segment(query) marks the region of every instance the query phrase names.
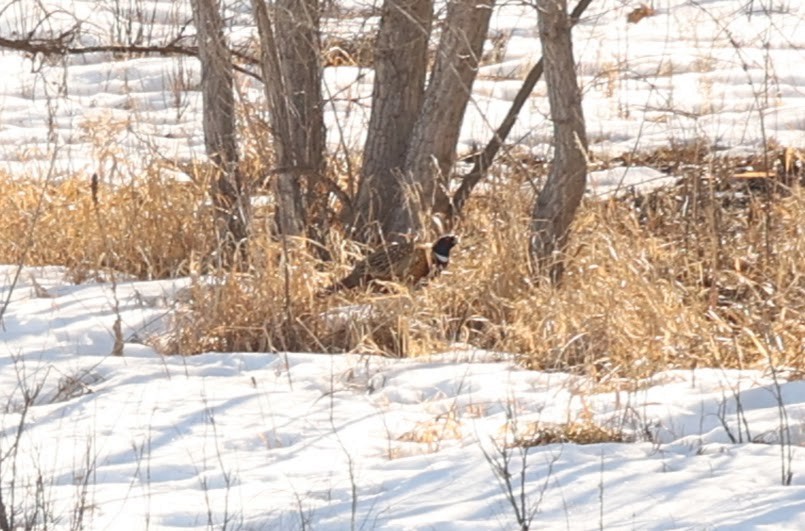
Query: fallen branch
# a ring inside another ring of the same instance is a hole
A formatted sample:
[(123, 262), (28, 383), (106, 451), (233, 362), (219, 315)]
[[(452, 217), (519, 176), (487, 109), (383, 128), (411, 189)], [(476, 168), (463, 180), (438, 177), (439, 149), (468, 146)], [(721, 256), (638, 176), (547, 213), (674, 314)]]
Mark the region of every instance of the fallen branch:
[[(0, 48), (4, 48), (33, 55), (54, 56), (63, 56), (84, 55), (94, 53), (100, 53), (140, 55), (178, 56), (198, 57), (198, 47), (180, 44), (180, 40), (185, 37), (179, 37), (168, 43), (161, 45), (113, 45), (73, 46), (72, 41), (76, 34), (75, 27), (59, 36), (47, 39), (30, 37), (15, 39), (0, 37)], [(234, 50), (230, 50), (231, 54), (244, 63), (251, 65), (258, 65), (258, 60), (250, 55)], [(262, 82), (260, 75), (236, 64), (233, 68), (238, 72)]]

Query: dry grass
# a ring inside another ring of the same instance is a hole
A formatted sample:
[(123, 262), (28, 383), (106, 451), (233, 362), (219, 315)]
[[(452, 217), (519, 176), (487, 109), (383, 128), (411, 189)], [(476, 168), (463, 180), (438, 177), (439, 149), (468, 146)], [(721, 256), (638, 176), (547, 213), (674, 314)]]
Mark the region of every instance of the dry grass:
[[(112, 186), (101, 183), (98, 194), (99, 209), (94, 208), (89, 176), (79, 176), (47, 183), (23, 179), (0, 178), (0, 235), (0, 261), (4, 263), (18, 263), (24, 254), (27, 265), (64, 265), (71, 269), (73, 281), (80, 282), (109, 267), (141, 279), (160, 278), (189, 274), (193, 254), (203, 256), (213, 249), (207, 235), (211, 234), (210, 214), (205, 206), (204, 187), (193, 183), (179, 183), (172, 177), (164, 177), (156, 168), (134, 183)], [(41, 198), (41, 210), (35, 215)]]
[(544, 369), (578, 369), (603, 381), (620, 377), (641, 377), (666, 368), (703, 366), (750, 367), (769, 362), (802, 366), (805, 331), (805, 198), (800, 188), (772, 193), (753, 191), (748, 183), (732, 183), (725, 168), (713, 168), (717, 177), (708, 181), (691, 175), (680, 187), (643, 197), (585, 203), (576, 221), (564, 283), (559, 289), (531, 280), (527, 256), (527, 215), (531, 202), (516, 179), (474, 200), (459, 231), (464, 238), (447, 271), (427, 287), (413, 291), (402, 286), (393, 294), (346, 292), (318, 300), (314, 292), (345, 270), (356, 250), (345, 242), (333, 241), (330, 246), (338, 260), (333, 264), (320, 263), (294, 245), (287, 269), (278, 242), (255, 242), (265, 255), (247, 278), (228, 277), (219, 288), (198, 282), (193, 311), (177, 343), (183, 353), (207, 350), (298, 350), (332, 352), (358, 351), (397, 356), (414, 356), (464, 345), (519, 353), (527, 366)]
[(343, 37), (331, 37), (325, 38), (322, 44), (322, 51), (324, 66), (328, 67), (333, 66), (349, 66), (372, 67), (374, 63), (374, 44), (375, 36), (371, 33), (366, 34), (361, 34), (349, 38)]
[(615, 442), (631, 442), (635, 438), (621, 430), (599, 425), (590, 420), (576, 422), (558, 423), (554, 424), (537, 422), (531, 423), (526, 426), (523, 434), (517, 434), (510, 446), (534, 447), (560, 443), (573, 443), (582, 445)]
[[(424, 288), (412, 291), (403, 286), (384, 294), (355, 291), (318, 299), (316, 293), (338, 275), (343, 274), (362, 250), (334, 234), (328, 244), (335, 262), (320, 262), (298, 241), (277, 242), (264, 230), (271, 211), (258, 213), (247, 273), (215, 272), (203, 275), (190, 264), (213, 247), (202, 235), (210, 233), (211, 222), (201, 185), (179, 184), (153, 176), (136, 187), (122, 186), (101, 191), (102, 214), (112, 256), (98, 233), (87, 182), (70, 180), (46, 187), (44, 212), (37, 225), (28, 258), (30, 264), (66, 264), (78, 281), (107, 266), (145, 279), (195, 273), (189, 304), (176, 316), (176, 333), (165, 349), (167, 353), (190, 354), (211, 350), (262, 351), (368, 352), (393, 356), (414, 356), (466, 345), (516, 353), (529, 368), (578, 370), (605, 382), (624, 377), (642, 377), (664, 369), (709, 366), (746, 368), (766, 364), (770, 360), (802, 370), (805, 364), (805, 194), (799, 186), (767, 188), (762, 181), (737, 180), (725, 162), (692, 170), (680, 186), (645, 196), (584, 202), (574, 226), (563, 285), (559, 288), (534, 280), (529, 269), (527, 226), (531, 195), (524, 175), (512, 174), (473, 199), (457, 232), (463, 237), (447, 271)], [(30, 228), (28, 222), (42, 186), (0, 178), (1, 221), (0, 262), (15, 262)]]

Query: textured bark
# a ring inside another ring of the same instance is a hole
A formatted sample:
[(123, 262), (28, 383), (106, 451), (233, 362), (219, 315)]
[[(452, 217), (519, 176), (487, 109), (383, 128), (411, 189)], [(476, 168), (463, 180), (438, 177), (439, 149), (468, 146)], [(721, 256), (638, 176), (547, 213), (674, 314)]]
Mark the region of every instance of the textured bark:
[(202, 74), (203, 126), (206, 152), (217, 169), (211, 192), (213, 203), (216, 209), (219, 240), (223, 257), (227, 263), (237, 248), (243, 249), (248, 235), (249, 213), (249, 198), (238, 168), (238, 154), (235, 124), (232, 63), (223, 33), (223, 22), (217, 0), (192, 0), (193, 16), (198, 35), (198, 48)]
[(555, 155), (551, 171), (536, 201), (532, 212), (530, 250), (538, 274), (549, 273), (554, 282), (559, 282), (562, 272), (562, 262), (555, 255), (563, 250), (567, 240), (569, 229), (585, 190), (587, 166), (586, 161), (587, 144), (584, 119), (581, 104), (581, 96), (576, 77), (571, 38), (571, 22), (567, 14), (566, 0), (538, 0), (539, 24), (540, 37), (543, 49), (544, 67), (552, 120), (554, 125)]
[(439, 43), (434, 69), (427, 87), (423, 107), (413, 130), (402, 173), (404, 192), (392, 217), (385, 229), (387, 234), (394, 235), (420, 232), (428, 227), (428, 220), (435, 211), (446, 212), (449, 206), (448, 185), (461, 126), (487, 33), (494, 0), (455, 0), (449, 4), (443, 32)]
[(282, 74), (286, 82), (285, 104), (288, 109), (290, 148), (285, 150), (286, 159), (279, 161), (281, 167), (296, 166), (306, 185), (305, 198), (305, 217), (307, 236), (315, 241), (322, 242), (329, 229), (328, 191), (325, 185), (325, 129), (323, 111), (319, 0), (276, 0), (276, 11), (275, 30), (281, 37), (277, 42)]
[[(264, 0), (253, 0), (253, 9), (260, 39), (261, 53), (261, 69), (264, 81), (264, 90), (269, 110), (275, 151), (278, 164), (282, 167), (281, 161), (289, 158), (286, 153), (291, 145), (289, 110), (284, 104), (285, 84), (280, 65), (280, 60), (274, 37), (274, 33)], [(305, 225), (305, 219), (300, 182), (293, 171), (278, 174), (272, 181), (276, 204), (275, 219), (276, 229), (280, 234), (291, 235), (302, 235)]]
[(276, 225), (279, 233), (289, 235), (304, 235), (306, 228), (310, 229), (308, 235), (319, 241), (327, 230), (327, 189), (323, 182), (325, 167), (324, 151), (325, 133), (322, 107), (319, 17), (318, 0), (277, 0), (273, 10), (273, 26), (264, 0), (253, 0), (253, 7), (261, 42), (261, 64), (275, 145), (277, 166), (284, 170), (276, 177), (274, 189), (277, 201)]
[(373, 241), (388, 224), (394, 211), (390, 206), (399, 204), (402, 193), (402, 182), (400, 178), (413, 128), (422, 108), (424, 97), (424, 86), (427, 69), (427, 47), (432, 24), (433, 12), (433, 0), (385, 0), (374, 51), (375, 76), (370, 117), (361, 170), (361, 180), (350, 222), (355, 237), (364, 241)]

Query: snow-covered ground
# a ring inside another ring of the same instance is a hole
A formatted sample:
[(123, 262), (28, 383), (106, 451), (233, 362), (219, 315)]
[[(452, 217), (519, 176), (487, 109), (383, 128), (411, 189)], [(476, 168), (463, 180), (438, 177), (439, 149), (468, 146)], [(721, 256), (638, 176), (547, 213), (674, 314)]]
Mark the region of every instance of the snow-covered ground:
[[(622, 432), (636, 442), (549, 445), (530, 448), (525, 465), (517, 448), (506, 449), (516, 501), (533, 514), (532, 528), (593, 529), (805, 529), (802, 449), (805, 420), (805, 383), (775, 381), (771, 374), (710, 369), (664, 373), (618, 390), (597, 388), (579, 377), (522, 370), (504, 354), (462, 350), (414, 360), (312, 354), (207, 354), (190, 358), (162, 357), (137, 340), (161, 328), (186, 280), (119, 284), (116, 295), (108, 284), (71, 285), (60, 268), (25, 269), (0, 326), (0, 488), (4, 503), (25, 508), (44, 506), (60, 529), (80, 520), (90, 529), (202, 528), (253, 529), (516, 529), (515, 513), (488, 458), (498, 459), (513, 426), (526, 431), (537, 423), (596, 423)], [(656, 15), (628, 25), (625, 17), (637, 4), (606, 0), (594, 2), (574, 32), (590, 140), (596, 154), (611, 155), (700, 140), (734, 152), (757, 151), (764, 136), (786, 146), (805, 146), (805, 3), (795, 0), (661, 0)], [(100, 54), (69, 58), (67, 68), (3, 51), (0, 64), (0, 170), (13, 175), (44, 176), (52, 157), (61, 172), (100, 172), (110, 179), (155, 156), (182, 160), (203, 156), (197, 62), (190, 58), (112, 58)], [(539, 55), (534, 8), (511, 3), (495, 11), (492, 34), (503, 46), (495, 62), (483, 67), (462, 133), (462, 150), (485, 141), (512, 101), (523, 75)], [(13, 3), (0, 14), (0, 35), (24, 34), (35, 27), (34, 4), (61, 8), (47, 23), (56, 31), (81, 18), (83, 44), (98, 44), (141, 27), (125, 25), (125, 7), (145, 6), (148, 35), (171, 38), (189, 17), (188, 2), (45, 1)], [(359, 147), (367, 117), (372, 72), (346, 66), (326, 70), (327, 93), (338, 94), (327, 115), (331, 147), (337, 148), (341, 130), (348, 146)], [(551, 135), (544, 85), (539, 85), (510, 139), (541, 158), (549, 154)], [(601, 189), (666, 178), (655, 170), (644, 168), (595, 173), (590, 184)], [(235, 40), (250, 36), (248, 2), (233, 2), (229, 13)], [(369, 31), (377, 20), (361, 21), (362, 5), (344, 11), (356, 19), (327, 26), (345, 32)], [(123, 357), (112, 357), (116, 297), (127, 341)], [(252, 80), (239, 79), (243, 97), (259, 103), (262, 93)], [(0, 298), (9, 296), (14, 267), (0, 267)], [(41, 384), (42, 388), (27, 408), (24, 398)], [(791, 486), (782, 486), (781, 475), (791, 471)]]
[[(595, 156), (607, 157), (664, 146), (702, 142), (714, 149), (756, 153), (764, 138), (797, 148), (805, 144), (805, 30), (805, 3), (797, 0), (665, 0), (653, 2), (655, 14), (631, 25), (626, 18), (640, 3), (605, 0), (593, 2), (573, 32), (589, 139)], [(111, 179), (153, 158), (186, 159), (203, 156), (198, 60), (187, 57), (113, 57), (102, 54), (71, 56), (65, 64), (5, 51), (0, 54), (0, 68), (6, 74), (0, 81), (0, 169), (16, 174), (44, 174), (56, 146), (58, 167), (67, 172), (99, 172)], [(58, 34), (81, 21), (80, 45), (116, 42), (159, 43), (193, 35), (189, 1), (23, 0), (0, 13), (0, 35), (19, 36), (38, 28), (38, 35)], [(523, 77), (540, 55), (535, 8), (518, 2), (504, 2), (497, 8), (492, 20), (486, 62), (480, 72), (462, 131), (460, 151), (465, 153), (486, 142), (510, 106)], [(373, 77), (370, 69), (343, 65), (325, 70), (325, 93), (334, 99), (327, 107), (328, 138), (331, 149), (360, 149), (365, 135)], [(549, 156), (552, 134), (545, 85), (540, 82), (508, 140), (542, 158)], [(346, 2), (338, 20), (324, 19), (327, 34), (344, 37), (371, 34), (378, 22), (373, 2)], [(242, 44), (254, 36), (248, 1), (227, 2), (232, 41)], [(264, 95), (255, 80), (240, 75), (238, 95), (259, 105)], [(35, 22), (42, 18), (34, 4), (57, 9), (57, 14), (37, 27)]]
[[(0, 401), (6, 405), (2, 420), (1, 454), (7, 457), (24, 409), (22, 390), (44, 386), (27, 411), (18, 451), (2, 461), (4, 500), (9, 498), (12, 465), (18, 504), (36, 504), (36, 476), (42, 474), (45, 507), (66, 527), (84, 495), (87, 529), (178, 529), (226, 526), (230, 529), (384, 529), (515, 529), (515, 514), (487, 457), (498, 459), (515, 429), (524, 435), (536, 425), (595, 422), (638, 442), (546, 445), (530, 448), (525, 465), (517, 448), (505, 450), (518, 504), (523, 470), (526, 511), (534, 511), (533, 528), (624, 529), (804, 528), (805, 524), (805, 478), (802, 467), (805, 418), (805, 382), (775, 384), (770, 374), (710, 369), (661, 373), (635, 387), (633, 381), (619, 390), (598, 389), (579, 376), (523, 370), (501, 354), (464, 349), (414, 360), (311, 354), (216, 353), (187, 358), (161, 357), (143, 343), (127, 342), (123, 357), (111, 357), (114, 295), (109, 285), (69, 285), (58, 268), (25, 269), (0, 331)], [(170, 302), (184, 281), (122, 283), (117, 290), (125, 337), (140, 335), (170, 310)], [(783, 467), (793, 473), (792, 486), (780, 485)], [(0, 268), (1, 285), (8, 286), (13, 268)], [(785, 421), (781, 423), (778, 397), (785, 403)], [(781, 435), (792, 445), (780, 447)]]

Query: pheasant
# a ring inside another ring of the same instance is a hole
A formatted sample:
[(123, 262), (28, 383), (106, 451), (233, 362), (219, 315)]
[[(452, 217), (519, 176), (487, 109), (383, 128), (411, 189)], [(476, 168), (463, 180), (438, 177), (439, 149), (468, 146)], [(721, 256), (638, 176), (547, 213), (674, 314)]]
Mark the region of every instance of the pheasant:
[(322, 294), (330, 294), (339, 291), (369, 284), (378, 281), (399, 281), (414, 286), (424, 279), (437, 275), (448, 265), (450, 251), (458, 242), (458, 238), (453, 235), (444, 235), (431, 245), (425, 244), (417, 244), (411, 241), (391, 244), (373, 252), (367, 257), (357, 263), (349, 274), (323, 291)]

